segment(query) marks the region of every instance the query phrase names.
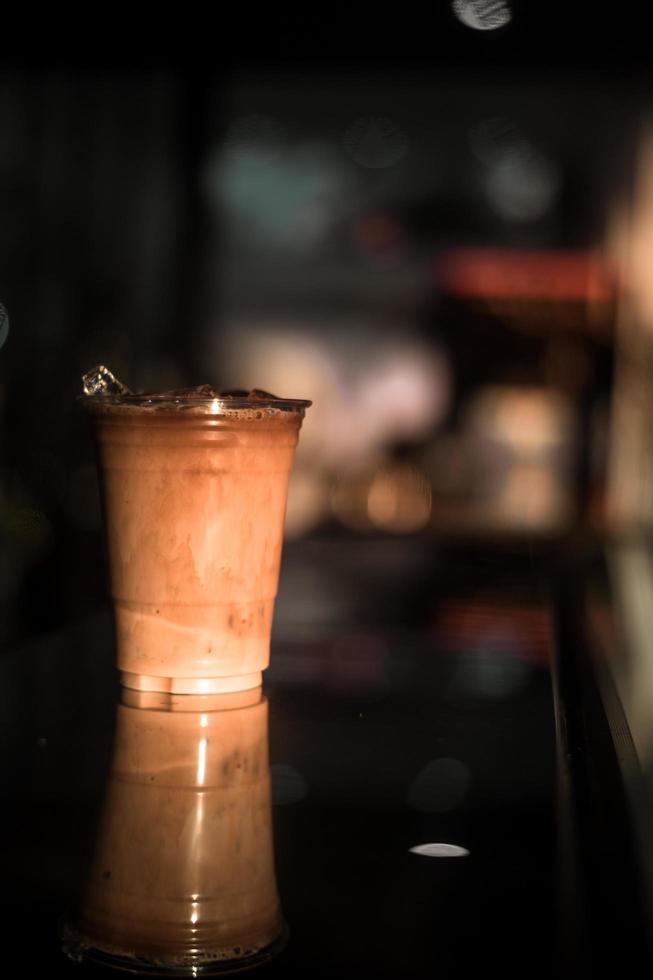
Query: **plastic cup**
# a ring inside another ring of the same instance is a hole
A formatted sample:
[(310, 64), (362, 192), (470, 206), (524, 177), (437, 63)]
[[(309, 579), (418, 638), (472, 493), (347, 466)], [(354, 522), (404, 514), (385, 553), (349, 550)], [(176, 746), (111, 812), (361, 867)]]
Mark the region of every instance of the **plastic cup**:
[(141, 396), (121, 393), (83, 398), (92, 419), (98, 457), (116, 627), (117, 665), (124, 685), (140, 690), (179, 693), (220, 693), (256, 688), (261, 684), (262, 671), (268, 666), (271, 628), (280, 567), (288, 481), (305, 409), (311, 402), (270, 398)]

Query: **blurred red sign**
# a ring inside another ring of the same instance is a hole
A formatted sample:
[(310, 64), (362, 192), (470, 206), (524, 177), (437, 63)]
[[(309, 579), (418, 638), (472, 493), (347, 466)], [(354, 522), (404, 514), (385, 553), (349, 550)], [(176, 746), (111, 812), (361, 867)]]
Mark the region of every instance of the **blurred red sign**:
[(452, 601), (441, 604), (436, 618), (435, 631), (438, 643), (448, 649), (458, 651), (505, 645), (518, 657), (533, 662), (549, 662), (553, 641), (552, 621), (549, 611), (543, 607), (529, 604)]
[(594, 302), (609, 302), (615, 296), (615, 275), (613, 267), (605, 258), (597, 253), (582, 251), (562, 251), (548, 250), (528, 251), (493, 249), (452, 249), (441, 254), (436, 260), (435, 273), (439, 287), (445, 292), (457, 295), (482, 298), (513, 298), (556, 301), (567, 300)]

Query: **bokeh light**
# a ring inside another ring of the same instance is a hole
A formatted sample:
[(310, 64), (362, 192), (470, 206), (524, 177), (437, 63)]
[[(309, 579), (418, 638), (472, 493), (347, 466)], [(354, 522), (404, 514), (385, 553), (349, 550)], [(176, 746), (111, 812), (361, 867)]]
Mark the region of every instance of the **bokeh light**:
[(557, 446), (565, 443), (573, 431), (574, 423), (573, 409), (569, 398), (562, 393), (549, 389), (524, 386), (487, 386), (479, 391), (470, 402), (467, 417), (470, 428), (480, 435), (509, 447), (517, 453), (535, 457), (548, 453)]
[(398, 464), (385, 467), (375, 474), (367, 494), (368, 515), (372, 524), (381, 529), (395, 533), (413, 533), (424, 528), (428, 523), (431, 511), (431, 486), (426, 476), (415, 466)]
[(421, 856), (433, 858), (453, 858), (469, 856), (469, 850), (461, 846), (447, 843), (432, 842), (413, 846), (409, 849), (411, 853)]
[(368, 531), (372, 529), (373, 525), (370, 519), (368, 505), (368, 497), (373, 475), (373, 471), (352, 467), (339, 473), (332, 487), (329, 500), (332, 514), (339, 523), (350, 530), (356, 532)]
[(561, 175), (555, 162), (530, 139), (522, 133), (516, 123), (506, 117), (499, 116), (486, 118), (469, 129), (468, 141), (474, 156), (483, 167), (482, 183), (488, 203), (498, 215), (507, 220), (517, 222), (528, 222), (540, 219), (553, 208), (561, 186)]
[(484, 504), (487, 516), (499, 525), (508, 524), (514, 527), (538, 529), (560, 526), (570, 519), (572, 508), (568, 471), (575, 441), (575, 420), (570, 398), (561, 392), (550, 389), (489, 387), (477, 394), (470, 405), (467, 418), (472, 451), (478, 462), (478, 486), (485, 495)]
[(499, 29), (511, 21), (511, 11), (508, 3), (503, 0), (453, 0), (452, 7), (454, 13), (460, 22), (473, 29), (486, 31)]
[(259, 387), (287, 397), (302, 397), (309, 391), (314, 404), (306, 415), (297, 454), (298, 465), (308, 461), (325, 472), (339, 473), (352, 466), (362, 467), (380, 460), (392, 443), (415, 441), (429, 434), (448, 408), (451, 386), (448, 363), (437, 349), (411, 335), (409, 323), (395, 328), (404, 335), (398, 338), (392, 328), (349, 319), (332, 322), (322, 319), (312, 323), (299, 320), (287, 322), (262, 319), (234, 320), (215, 360), (237, 387)]
[(489, 202), (500, 216), (513, 221), (534, 221), (544, 216), (553, 206), (560, 184), (560, 176), (554, 163), (533, 147), (523, 144), (517, 148), (508, 148), (488, 169), (484, 179), (485, 192)]
[(344, 526), (358, 530), (381, 530), (393, 533), (414, 533), (428, 525), (431, 503), (429, 481), (416, 464), (389, 466), (389, 456), (395, 445), (407, 445), (429, 436), (448, 408), (451, 386), (449, 367), (443, 354), (414, 335), (407, 324), (400, 339), (387, 325), (365, 324), (355, 320), (317, 321), (314, 325), (298, 320), (285, 323), (253, 318), (233, 321), (216, 357), (225, 376), (242, 388), (258, 387), (286, 396), (302, 397), (309, 390), (313, 403), (304, 421), (295, 467), (291, 476), (287, 512), (287, 537), (301, 537), (331, 514)]
[(202, 177), (205, 193), (224, 229), (224, 234), (234, 246), (256, 249), (278, 247), (295, 251), (320, 244), (348, 199), (353, 196), (353, 181), (346, 164), (329, 144), (323, 141), (282, 144), (280, 132), (275, 142), (218, 143), (210, 155)]
[(285, 529), (286, 538), (299, 538), (314, 528), (328, 514), (329, 502), (328, 489), (313, 470), (296, 466), (292, 472), (289, 484)]

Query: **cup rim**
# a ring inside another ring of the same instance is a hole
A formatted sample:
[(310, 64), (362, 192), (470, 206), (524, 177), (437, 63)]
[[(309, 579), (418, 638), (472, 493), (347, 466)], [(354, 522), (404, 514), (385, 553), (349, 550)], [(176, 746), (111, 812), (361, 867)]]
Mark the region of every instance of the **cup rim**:
[(78, 396), (79, 402), (90, 409), (108, 407), (116, 409), (123, 407), (149, 408), (162, 410), (181, 411), (187, 408), (203, 409), (203, 415), (222, 415), (245, 410), (251, 411), (262, 410), (278, 410), (286, 412), (301, 412), (312, 405), (312, 400), (272, 397), (268, 398), (262, 397), (252, 398), (233, 396), (225, 397), (218, 396), (212, 397), (178, 396), (167, 394), (101, 394), (89, 395), (83, 394)]

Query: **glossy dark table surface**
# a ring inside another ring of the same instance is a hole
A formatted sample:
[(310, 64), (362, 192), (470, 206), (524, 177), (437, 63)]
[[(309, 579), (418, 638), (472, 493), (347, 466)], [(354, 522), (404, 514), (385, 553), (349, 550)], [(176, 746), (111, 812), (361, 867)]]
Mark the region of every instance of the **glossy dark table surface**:
[[(554, 951), (556, 758), (554, 717), (549, 660), (552, 641), (550, 608), (530, 549), (501, 552), (458, 549), (401, 567), (408, 597), (400, 610), (374, 581), (353, 613), (334, 600), (325, 612), (315, 597), (345, 595), (366, 577), (356, 563), (362, 559), (381, 584), (402, 565), (394, 552), (349, 558), (335, 546), (325, 557), (315, 544), (287, 551), (270, 667), (266, 675), (276, 879), (290, 939), (280, 956), (257, 970), (260, 976), (454, 977), (497, 970), (501, 976), (551, 976)], [(110, 760), (118, 691), (112, 660), (112, 623), (108, 608), (91, 612), (60, 634), (38, 638), (0, 658), (1, 833), (3, 962), (45, 975), (45, 971), (81, 978), (102, 972), (100, 968), (73, 963), (60, 954), (59, 921), (83, 887)], [(424, 856), (410, 850), (420, 844), (454, 844), (469, 853), (458, 857)], [(317, 569), (311, 602), (298, 585), (311, 562)], [(419, 603), (411, 605), (411, 573), (420, 582)], [(293, 602), (301, 604), (303, 614), (292, 619)]]

